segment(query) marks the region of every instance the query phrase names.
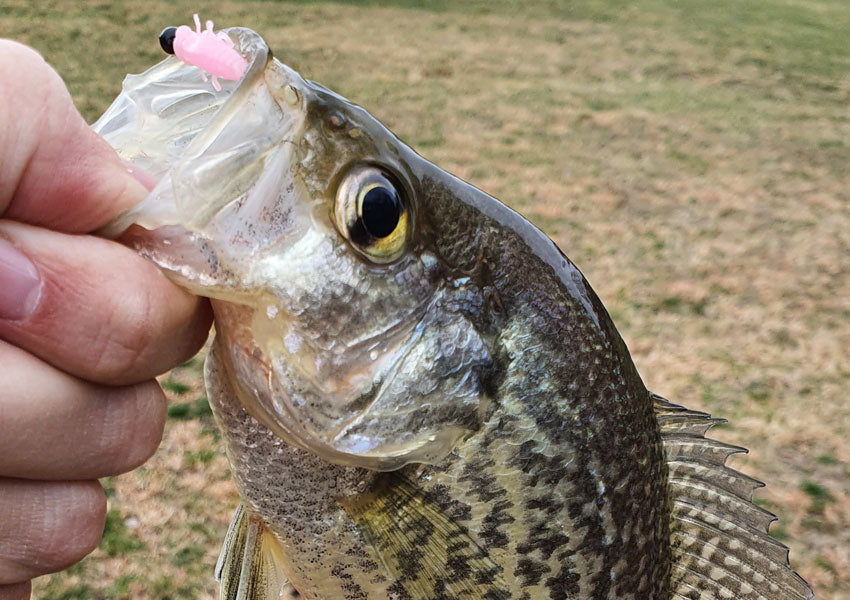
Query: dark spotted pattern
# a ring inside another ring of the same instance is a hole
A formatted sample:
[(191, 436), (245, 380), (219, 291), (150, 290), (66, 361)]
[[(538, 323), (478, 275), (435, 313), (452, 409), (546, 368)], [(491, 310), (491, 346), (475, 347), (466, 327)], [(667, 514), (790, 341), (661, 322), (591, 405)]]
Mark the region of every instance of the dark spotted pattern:
[(331, 569), (331, 575), (335, 577), (339, 580), (340, 586), (345, 595), (344, 597), (351, 600), (368, 600), (368, 596), (358, 584), (354, 581), (354, 577), (347, 571), (344, 565), (338, 564)]
[[(499, 314), (482, 311), (467, 314), (480, 331), (498, 331), (493, 353), (498, 362), (488, 386), (499, 406), (485, 429), (466, 441), (471, 447), (462, 466), (440, 466), (447, 475), (434, 478), (442, 485), (453, 480), (459, 495), (482, 516), (470, 528), (487, 551), (504, 550), (505, 565), (532, 599), (666, 598), (670, 554), (664, 456), (652, 404), (623, 343), (598, 299), (579, 273), (548, 240), (514, 214), (460, 183), (452, 188), (426, 177), (421, 183), (424, 199), (420, 222), (440, 259), (470, 274), (484, 296), (499, 299)], [(509, 489), (501, 474), (521, 472), (519, 489)], [(467, 202), (456, 201), (468, 192)], [(518, 230), (503, 226), (512, 221)], [(544, 245), (531, 251), (530, 244)]]
[[(323, 532), (318, 546), (370, 549), (368, 557), (314, 559), (333, 568), (321, 582), (310, 576), (314, 590), (337, 589), (345, 600), (411, 596), (412, 600), (464, 600), (483, 597), (539, 600), (666, 599), (670, 558), (666, 471), (659, 433), (651, 402), (624, 345), (595, 295), (575, 268), (544, 237), (521, 220), (516, 231), (499, 223), (516, 217), (479, 192), (469, 203), (458, 201), (458, 193), (430, 180), (422, 181), (419, 222), (445, 272), (463, 272), (467, 282), (445, 291), (445, 301), (489, 341), (493, 364), (475, 372), (492, 403), (484, 425), (461, 442), (443, 462), (434, 466), (408, 465), (397, 481), (384, 473), (356, 493), (357, 469), (312, 466), (323, 462), (294, 450), (289, 465), (282, 465), (281, 479), (303, 478), (298, 469), (310, 468), (316, 488), (332, 486), (338, 491), (329, 498), (285, 492), (292, 500), (285, 506), (264, 491), (254, 493), (273, 503), (267, 508), (254, 504), (277, 521), (281, 539), (302, 535), (303, 526), (293, 507), (317, 523), (345, 507), (357, 530), (335, 542)], [(487, 216), (474, 206), (478, 200), (497, 213)], [(487, 301), (499, 305), (499, 311), (481, 310)], [(315, 566), (299, 566), (305, 577)]]
[(542, 576), (549, 571), (549, 567), (544, 563), (533, 560), (526, 557), (518, 558), (518, 565), (515, 574), (521, 578), (523, 587), (537, 586), (540, 583)]
[(388, 600), (413, 600), (412, 596), (409, 594), (400, 581), (397, 581), (387, 588), (388, 596)]
[[(559, 570), (558, 574), (547, 579), (546, 586), (550, 590), (549, 597), (553, 600), (568, 600), (579, 597), (581, 590), (579, 583), (579, 575), (571, 570), (565, 565)], [(600, 598), (605, 597), (600, 595)]]
[(504, 526), (514, 522), (515, 518), (506, 511), (514, 505), (505, 499), (492, 503), (488, 515), (483, 519), (480, 531), (480, 535), (484, 543), (487, 548), (507, 548), (509, 541), (508, 536), (505, 530)]

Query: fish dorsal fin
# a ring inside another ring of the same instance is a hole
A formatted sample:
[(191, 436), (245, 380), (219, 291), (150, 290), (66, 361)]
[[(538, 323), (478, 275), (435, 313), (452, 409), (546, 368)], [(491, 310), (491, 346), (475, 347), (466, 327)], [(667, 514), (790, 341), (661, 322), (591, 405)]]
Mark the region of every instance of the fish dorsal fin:
[(430, 500), (417, 488), (396, 472), (384, 473), (372, 489), (352, 500), (340, 502), (374, 549), (387, 569), (396, 579), (393, 586), (401, 586), (403, 590), (396, 590), (398, 596), (412, 600), (431, 600), (435, 598), (451, 598), (459, 600), (507, 600), (511, 597), (502, 578), (501, 569), (475, 541), (465, 528), (456, 523), (434, 502)]
[(766, 533), (775, 516), (750, 502), (753, 492), (764, 484), (724, 465), (729, 456), (747, 450), (704, 437), (705, 432), (713, 425), (724, 420), (675, 405), (653, 393), (654, 405), (668, 462), (670, 499), (672, 513), (671, 530), (672, 558), (671, 587), (673, 600), (802, 600), (814, 597), (812, 590), (790, 567), (787, 548)]
[(277, 543), (259, 519), (251, 516), (240, 503), (235, 512), (227, 533), (215, 570), (215, 576), (220, 585), (219, 600), (287, 600), (300, 597), (283, 574), (281, 557), (277, 550)]

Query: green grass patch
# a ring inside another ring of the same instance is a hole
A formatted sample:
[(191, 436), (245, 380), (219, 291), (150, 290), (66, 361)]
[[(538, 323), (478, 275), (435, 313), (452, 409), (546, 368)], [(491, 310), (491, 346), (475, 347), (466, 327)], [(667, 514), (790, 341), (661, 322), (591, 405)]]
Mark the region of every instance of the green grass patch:
[(125, 574), (117, 577), (112, 583), (107, 590), (108, 598), (121, 599), (128, 598), (130, 585), (136, 580), (136, 576), (133, 574)]
[(812, 500), (823, 501), (832, 501), (833, 498), (829, 491), (824, 487), (816, 483), (809, 481), (804, 481), (799, 488), (808, 495)]
[(165, 575), (161, 575), (155, 577), (150, 584), (150, 588), (154, 595), (159, 598), (170, 598), (171, 594), (174, 590), (174, 583), (171, 577)]
[(204, 537), (208, 541), (213, 540), (214, 536), (206, 524), (199, 522), (190, 522), (187, 527), (188, 530), (192, 532), (197, 533)]
[(171, 564), (177, 567), (183, 568), (196, 565), (201, 562), (204, 557), (206, 552), (204, 547), (191, 545), (193, 546), (185, 546), (179, 549), (174, 555), (171, 560)]
[(114, 477), (108, 477), (98, 480), (103, 490), (106, 497), (109, 498), (115, 496), (115, 488)]
[(107, 555), (112, 557), (121, 554), (140, 551), (145, 548), (145, 544), (128, 530), (125, 524), (124, 518), (118, 510), (111, 509), (107, 511), (105, 522), (103, 535), (99, 546)]
[(827, 559), (821, 556), (822, 557), (818, 557), (814, 560), (814, 564), (818, 566), (824, 570), (830, 573), (837, 575), (838, 571), (836, 567)]
[(212, 415), (212, 410), (209, 403), (207, 396), (201, 396), (196, 398), (193, 404), (193, 412), (196, 417), (204, 417)]
[(173, 380), (169, 379), (160, 382), (161, 387), (165, 390), (173, 393), (177, 395), (182, 395), (190, 391), (191, 387), (183, 383)]
[(703, 315), (707, 304), (706, 300), (695, 301), (677, 296), (668, 296), (660, 299), (656, 306), (657, 310), (678, 314), (682, 314)]
[(172, 419), (183, 420), (191, 418), (191, 407), (189, 403), (179, 402), (181, 403), (174, 403), (169, 405), (167, 409), (167, 416)]
[(745, 392), (748, 397), (757, 402), (763, 403), (769, 399), (771, 395), (769, 384), (763, 381), (754, 381), (746, 385)]
[(807, 530), (811, 530), (825, 533), (827, 528), (824, 520), (820, 518), (810, 516), (802, 519), (801, 524), (802, 528)]
[(751, 500), (755, 505), (765, 509), (766, 510), (770, 511), (774, 510), (774, 506), (772, 502), (765, 498), (759, 497), (755, 497)]
[(183, 465), (187, 468), (191, 468), (199, 464), (206, 465), (210, 462), (217, 456), (217, 452), (214, 450), (201, 450), (197, 451), (184, 451), (183, 458)]
[(570, 2), (566, 14), (574, 18), (603, 23), (616, 23), (622, 26), (639, 26), (675, 32), (712, 52), (719, 61), (734, 56), (738, 66), (750, 65), (768, 72), (793, 73), (801, 82), (820, 77), (826, 83), (840, 79), (850, 67), (850, 47), (847, 43), (847, 32), (850, 28), (850, 11), (845, 0), (811, 0), (805, 3), (780, 0), (717, 0), (710, 2), (698, 0), (634, 0), (627, 5), (611, 0), (587, 0), (583, 2)]
[(810, 480), (806, 480), (800, 484), (800, 489), (810, 497), (810, 503), (809, 512), (814, 515), (822, 515), (825, 507), (829, 503), (834, 501), (834, 498), (827, 488)]
[(167, 411), (167, 416), (172, 419), (179, 420), (185, 420), (195, 418), (204, 418), (212, 415), (212, 411), (206, 396), (200, 396), (192, 402), (178, 402), (169, 404)]
[(826, 454), (820, 454), (816, 459), (819, 464), (826, 465), (828, 466), (838, 464), (838, 460), (834, 456)]

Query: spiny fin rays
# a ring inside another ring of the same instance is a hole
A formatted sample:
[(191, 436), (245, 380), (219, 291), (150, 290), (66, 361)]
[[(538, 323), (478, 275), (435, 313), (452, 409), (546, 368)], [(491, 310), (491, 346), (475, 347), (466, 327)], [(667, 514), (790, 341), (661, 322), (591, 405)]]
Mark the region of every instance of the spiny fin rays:
[(673, 600), (727, 600), (806, 600), (813, 597), (812, 588), (790, 568), (787, 548), (768, 534), (768, 526), (776, 517), (751, 502), (752, 492), (763, 484), (724, 465), (728, 456), (747, 450), (704, 437), (705, 432), (713, 425), (723, 421), (670, 403), (662, 397), (652, 394), (669, 468), (670, 503), (672, 512), (671, 537), (673, 562), (671, 586)]

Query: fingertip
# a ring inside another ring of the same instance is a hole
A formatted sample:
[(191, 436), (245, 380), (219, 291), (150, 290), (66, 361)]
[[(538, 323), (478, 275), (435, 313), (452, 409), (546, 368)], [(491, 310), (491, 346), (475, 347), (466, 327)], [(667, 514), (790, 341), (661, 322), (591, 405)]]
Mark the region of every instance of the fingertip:
[(148, 172), (135, 165), (131, 162), (122, 158), (122, 163), (129, 174), (133, 177), (148, 191), (152, 190), (156, 186), (157, 180)]
[(0, 566), (0, 584), (18, 583), (48, 573), (61, 570), (78, 562), (96, 548), (102, 536), (106, 512), (106, 497), (98, 481), (55, 482), (39, 482), (0, 479)]
[[(75, 231), (88, 232), (100, 229), (119, 214), (142, 201), (147, 195), (149, 191), (105, 141), (91, 132), (94, 137), (90, 144), (92, 148), (100, 146), (100, 150), (91, 152), (98, 155), (97, 165), (93, 165), (89, 173), (80, 175), (80, 180), (77, 184), (82, 190), (81, 194), (90, 208), (85, 220)], [(53, 225), (60, 230), (67, 230), (66, 224), (61, 218)]]
[(67, 510), (71, 512), (72, 518), (64, 514), (52, 515), (56, 522), (53, 536), (45, 538), (34, 565), (42, 568), (47, 572), (55, 572), (66, 568), (78, 562), (97, 548), (103, 533), (107, 506), (105, 494), (98, 480), (68, 483), (65, 492), (66, 508), (53, 504), (52, 509), (63, 513)]
[(136, 426), (130, 425), (124, 428), (132, 432), (132, 441), (127, 445), (128, 455), (119, 468), (123, 471), (128, 471), (139, 467), (150, 459), (157, 450), (161, 442), (166, 419), (167, 403), (165, 395), (156, 380), (152, 380), (129, 388), (136, 397), (135, 406), (131, 414), (136, 421)]
[(178, 352), (171, 363), (179, 365), (194, 357), (206, 342), (209, 337), (211, 327), (213, 323), (213, 311), (209, 298), (195, 296), (187, 291), (180, 289), (185, 295), (195, 305), (190, 317), (184, 321), (184, 325), (180, 334), (184, 340), (182, 345), (178, 347)]
[(64, 548), (59, 548), (60, 552), (68, 552), (67, 562), (62, 568), (69, 566), (77, 562), (92, 552), (98, 545), (103, 535), (107, 505), (107, 499), (102, 487), (97, 480), (79, 482), (75, 487), (77, 497), (70, 502), (78, 507), (76, 519), (72, 520), (65, 534), (66, 540)]

